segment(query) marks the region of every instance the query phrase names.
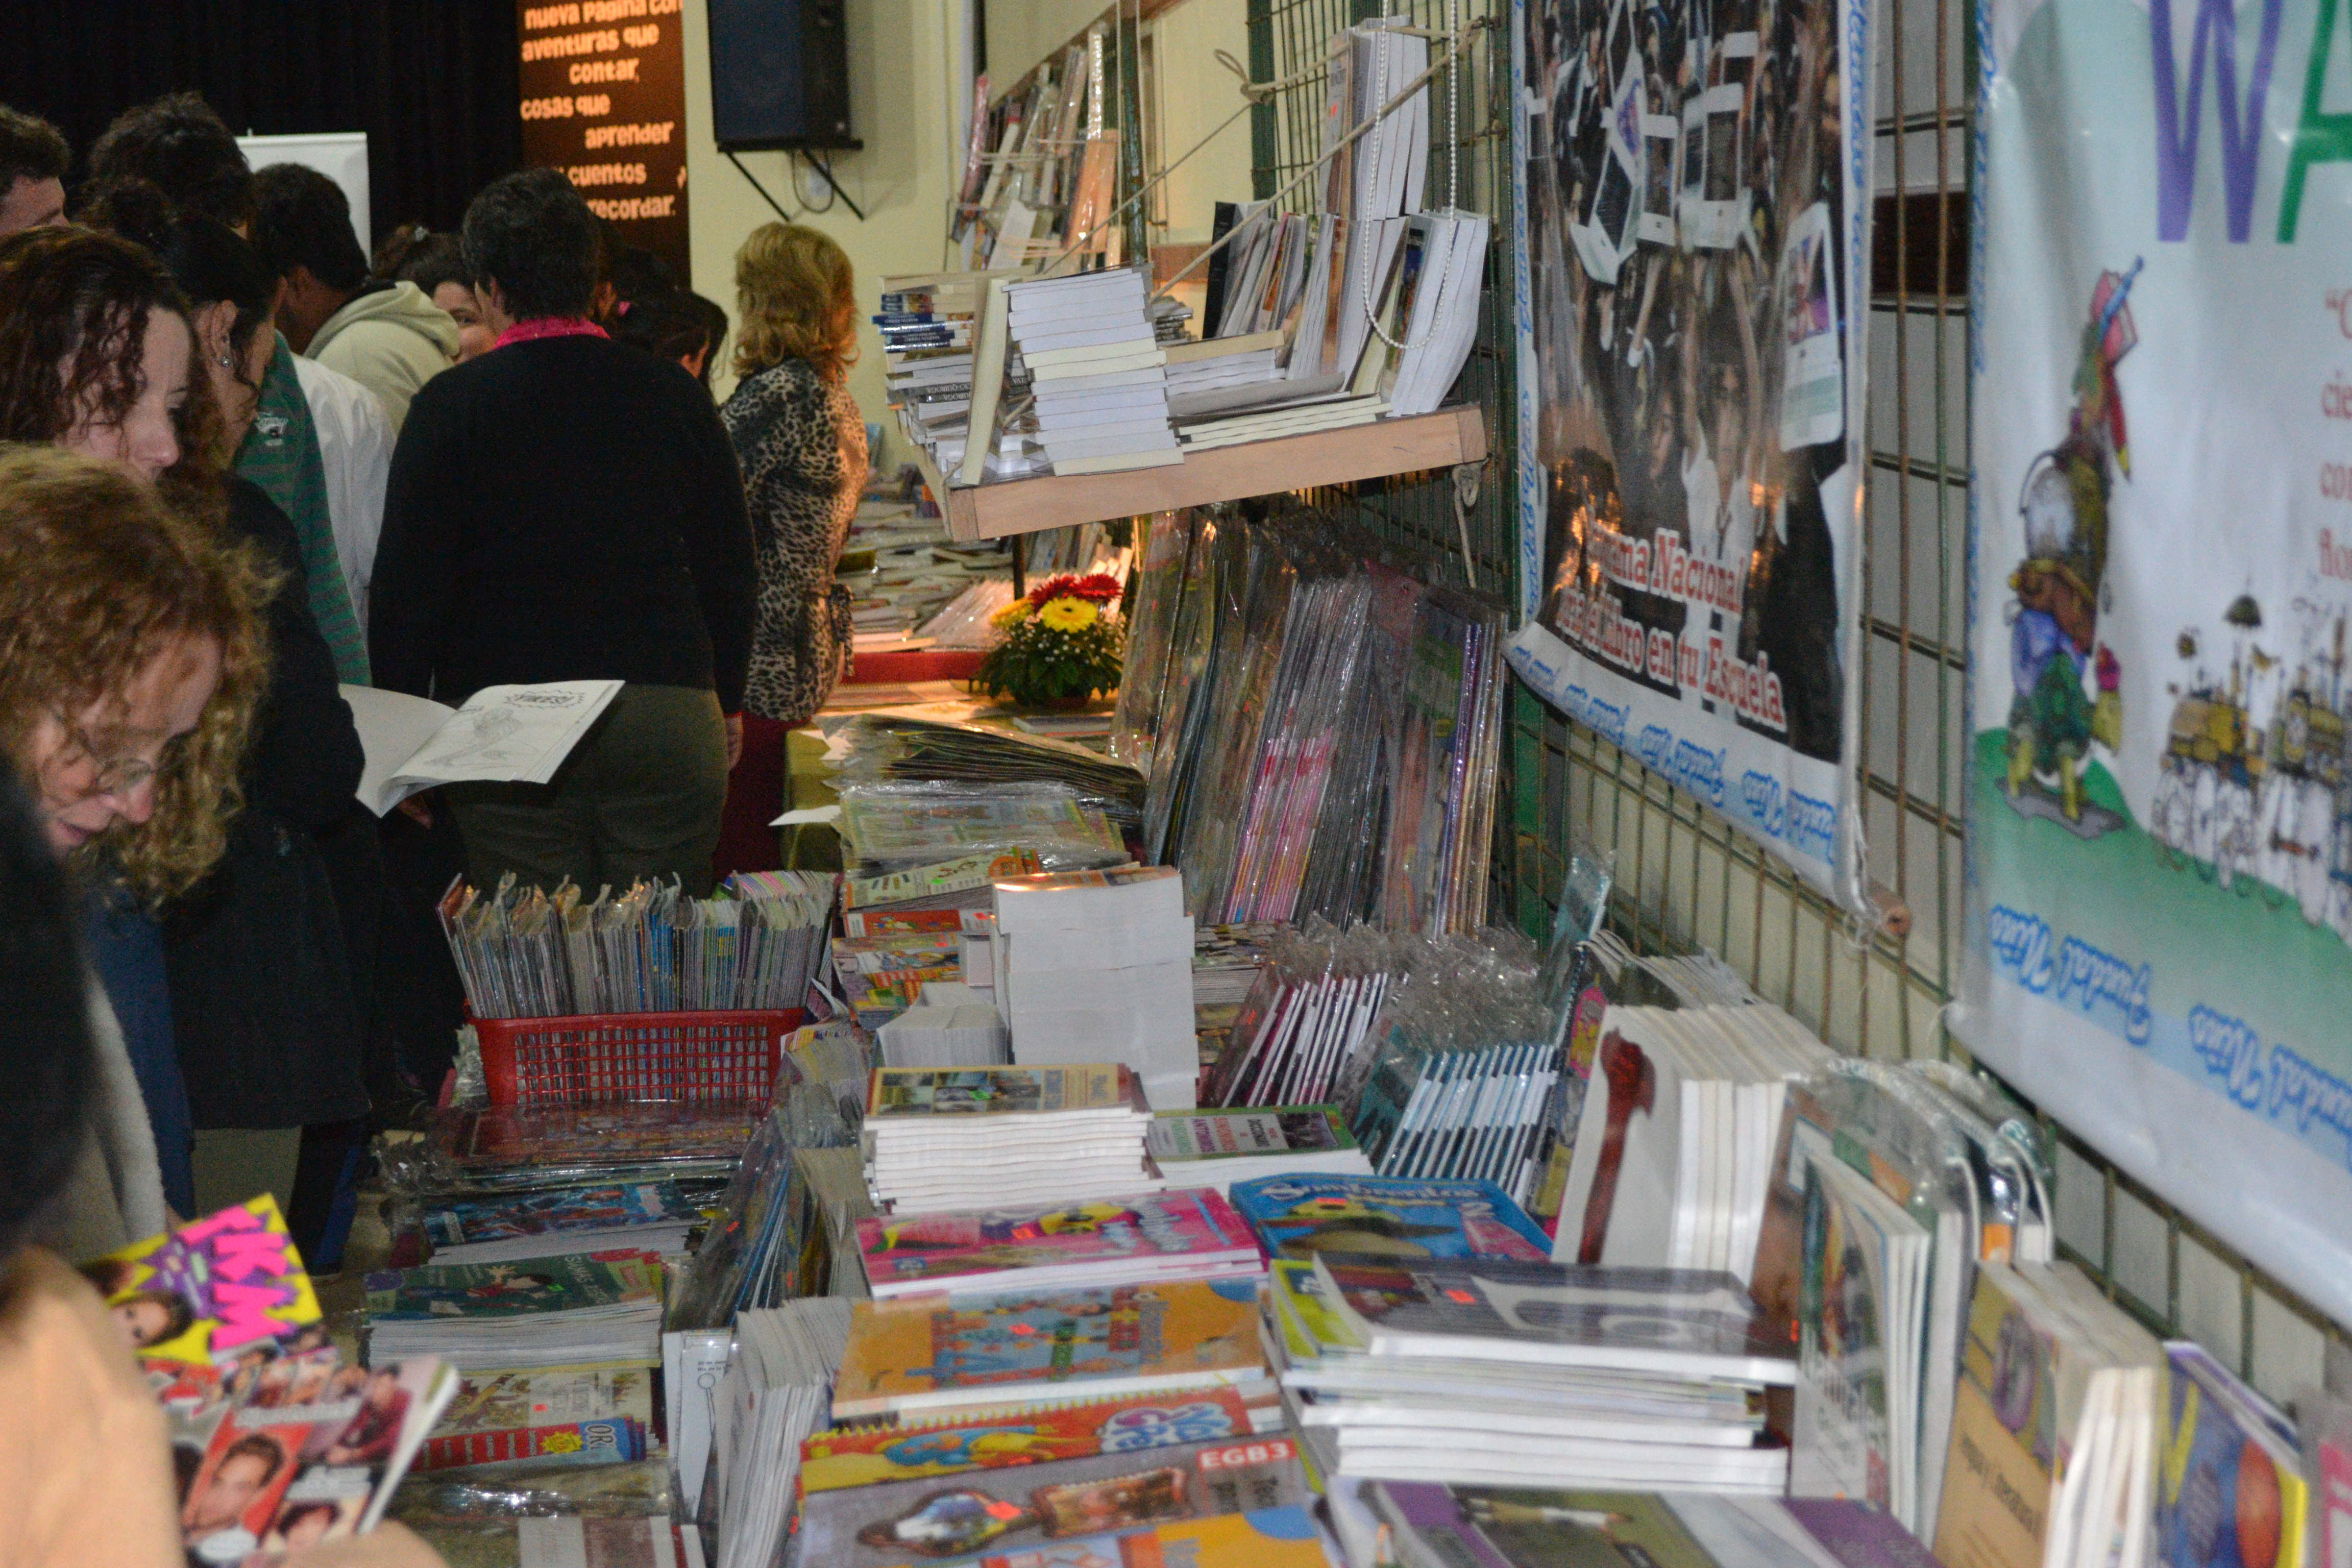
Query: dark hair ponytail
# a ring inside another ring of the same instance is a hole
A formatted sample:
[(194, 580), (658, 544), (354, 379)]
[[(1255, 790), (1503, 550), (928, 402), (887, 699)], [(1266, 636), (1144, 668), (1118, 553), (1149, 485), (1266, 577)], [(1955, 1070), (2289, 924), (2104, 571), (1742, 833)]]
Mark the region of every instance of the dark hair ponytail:
[(251, 246), (220, 220), (202, 213), (176, 211), (160, 188), (144, 179), (128, 178), (105, 187), (87, 206), (83, 221), (144, 247), (161, 261), (192, 305), (199, 310), (216, 302), (228, 302), (236, 310), (229, 334), (231, 348), (240, 362), (257, 331), (269, 321), (278, 281)]

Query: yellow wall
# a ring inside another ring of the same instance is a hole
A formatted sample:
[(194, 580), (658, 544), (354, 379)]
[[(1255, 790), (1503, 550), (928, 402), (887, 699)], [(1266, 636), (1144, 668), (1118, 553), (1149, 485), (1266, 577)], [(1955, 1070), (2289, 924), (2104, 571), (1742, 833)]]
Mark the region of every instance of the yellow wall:
[[(797, 219), (831, 235), (846, 251), (856, 269), (861, 318), (871, 314), (879, 275), (936, 269), (944, 264), (946, 220), (961, 169), (959, 76), (964, 68), (962, 0), (858, 0), (847, 6), (852, 132), (865, 142), (864, 150), (832, 155), (844, 191), (867, 215), (862, 223), (844, 202)], [(705, 0), (688, 0), (684, 7), (690, 242), (694, 289), (735, 312), (732, 257), (747, 234), (776, 215), (713, 143), (708, 36)], [(867, 420), (887, 424), (881, 347), (870, 321), (861, 325), (861, 356), (848, 384)], [(803, 207), (787, 153), (769, 151), (737, 155), (788, 212), (800, 215)], [(722, 398), (734, 382), (723, 364), (715, 381)], [(822, 179), (812, 176), (809, 187), (822, 194)]]
[[(967, 125), (963, 0), (857, 0), (847, 6), (853, 131), (866, 147), (832, 157), (844, 190), (867, 215), (862, 222), (840, 201), (828, 212), (805, 214), (789, 156), (780, 152), (739, 154), (742, 162), (796, 219), (824, 230), (844, 247), (856, 269), (862, 316), (870, 315), (879, 275), (934, 270), (953, 264), (945, 237), (950, 202), (961, 184)], [(686, 0), (682, 17), (686, 50), (687, 163), (693, 288), (735, 312), (732, 255), (748, 233), (776, 216), (712, 140), (705, 0)], [(1165, 147), (1154, 156), (1175, 157), (1241, 103), (1232, 75), (1213, 59), (1216, 47), (1246, 58), (1244, 0), (1188, 0), (1156, 17)], [(1104, 12), (1103, 0), (1005, 0), (988, 8), (991, 82), (1006, 85)], [(1214, 200), (1248, 197), (1248, 129), (1245, 116), (1171, 178), (1168, 239), (1205, 239)], [(848, 384), (867, 420), (887, 426), (880, 341), (868, 321), (861, 326), (861, 358)], [(734, 381), (722, 363), (714, 380), (722, 398)], [(820, 177), (804, 182), (821, 194)]]

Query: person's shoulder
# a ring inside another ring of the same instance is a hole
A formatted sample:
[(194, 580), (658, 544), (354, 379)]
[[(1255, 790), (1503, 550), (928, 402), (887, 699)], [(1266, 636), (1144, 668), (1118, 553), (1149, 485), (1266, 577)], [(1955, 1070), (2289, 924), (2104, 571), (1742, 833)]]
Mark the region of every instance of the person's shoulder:
[(0, 1269), (0, 1316), (10, 1347), (0, 1359), (35, 1358), (32, 1363), (46, 1376), (100, 1385), (137, 1384), (139, 1375), (128, 1347), (93, 1285), (53, 1253), (38, 1247), (26, 1247)]
[(320, 360), (296, 355), (295, 365), (298, 379), (315, 420), (323, 426), (331, 420), (341, 428), (352, 429), (374, 423), (389, 424), (380, 396), (364, 382)]

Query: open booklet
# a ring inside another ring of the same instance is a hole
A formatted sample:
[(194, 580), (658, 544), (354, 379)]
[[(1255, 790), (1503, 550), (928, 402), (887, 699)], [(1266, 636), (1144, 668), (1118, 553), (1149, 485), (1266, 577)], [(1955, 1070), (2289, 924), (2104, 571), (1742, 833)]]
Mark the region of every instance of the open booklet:
[(442, 784), (465, 781), (546, 783), (614, 699), (624, 683), (603, 679), (487, 687), (476, 692), (458, 709), (405, 694), (345, 684), (340, 689), (352, 712), (366, 759), (357, 797), (380, 816), (414, 794)]

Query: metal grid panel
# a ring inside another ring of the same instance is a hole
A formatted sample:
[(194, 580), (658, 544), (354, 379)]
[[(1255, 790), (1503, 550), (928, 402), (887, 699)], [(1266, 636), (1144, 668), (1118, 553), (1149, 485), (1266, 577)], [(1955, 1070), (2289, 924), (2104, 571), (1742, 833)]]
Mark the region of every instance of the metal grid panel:
[[(1969, 0), (1880, 0), (1874, 67), (1876, 188), (1864, 570), (1859, 588), (1864, 748), (1858, 759), (1873, 881), (1909, 914), (1907, 933), (1864, 930), (1702, 803), (1591, 731), (1573, 727), (1516, 682), (1503, 780), (1514, 842), (1498, 852), (1499, 901), (1532, 936), (1548, 932), (1570, 846), (1580, 834), (1618, 854), (1612, 923), (1643, 952), (1710, 947), (1837, 1048), (1880, 1058), (1965, 1055), (1941, 1022), (1960, 966), (1969, 431), (1967, 391), (1969, 204), (1976, 73)], [(2062, 1248), (2158, 1332), (2199, 1339), (2274, 1396), (2319, 1378), (2322, 1362), (2351, 1348), (2338, 1328), (2060, 1127)], [(1461, 204), (1497, 217), (1479, 338), (1455, 396), (1482, 405), (1494, 451), (1468, 530), (1478, 589), (1511, 600), (1516, 569), (1508, 141), (1509, 0), (1461, 0), (1463, 16), (1493, 21), (1465, 58)], [(1382, 7), (1360, 0), (1248, 0), (1252, 75), (1260, 80), (1303, 77), (1252, 118), (1256, 193), (1266, 196), (1316, 154), (1326, 81), (1316, 67), (1330, 34), (1361, 17), (1409, 8), (1417, 26), (1444, 26), (1440, 0)], [(1317, 504), (1354, 509), (1365, 523), (1432, 575), (1465, 584), (1463, 543), (1443, 475), (1318, 492)], [(1444, 102), (1433, 93), (1431, 205), (1443, 199)]]

